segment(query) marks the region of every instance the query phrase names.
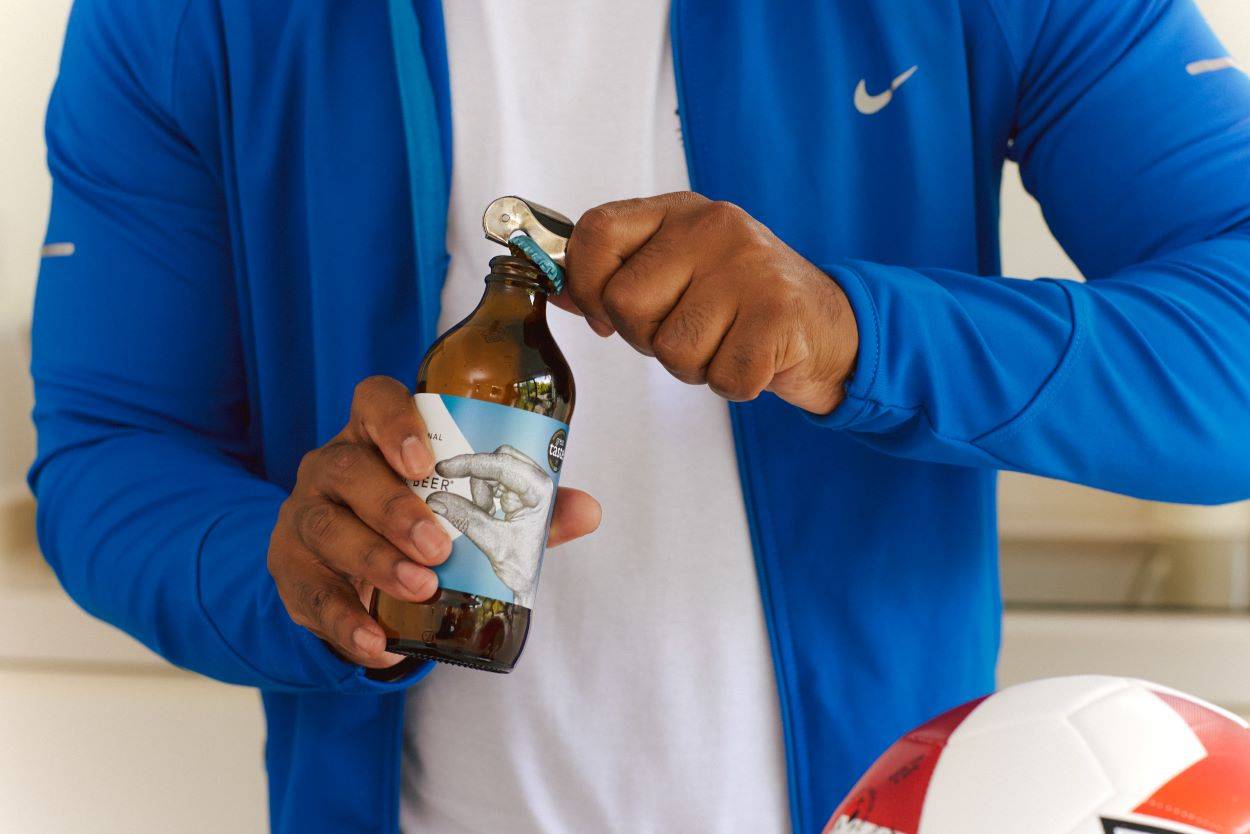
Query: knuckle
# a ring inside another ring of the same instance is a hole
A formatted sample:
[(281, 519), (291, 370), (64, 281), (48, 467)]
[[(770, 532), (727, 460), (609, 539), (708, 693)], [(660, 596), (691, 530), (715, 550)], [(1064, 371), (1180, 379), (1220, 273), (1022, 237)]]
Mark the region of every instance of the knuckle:
[(672, 367), (668, 369), (671, 375), (680, 381), (687, 384), (694, 385), (700, 385), (705, 383), (706, 379), (706, 367), (692, 363), (688, 365)]
[(274, 526), (270, 534), (269, 543), (271, 555), (286, 533), (293, 528), (299, 505), (299, 500), (294, 493), (286, 498), (280, 506)]
[(725, 363), (717, 363), (708, 368), (707, 376), (707, 386), (717, 394), (727, 399), (735, 399), (738, 385), (738, 380)]
[(357, 402), (368, 399), (380, 392), (387, 389), (391, 380), (387, 377), (382, 375), (373, 375), (363, 379), (356, 384), (353, 395), (353, 401)]
[(608, 284), (603, 293), (603, 304), (608, 313), (619, 321), (632, 322), (640, 317), (642, 310), (639, 294), (633, 291), (628, 275), (622, 276), (619, 271), (615, 279)]
[(309, 480), (316, 468), (316, 463), (320, 453), (320, 449), (315, 449), (307, 452), (302, 456), (297, 469), (296, 478), (297, 483)]
[(583, 246), (597, 247), (602, 245), (612, 237), (615, 221), (611, 210), (603, 205), (589, 209), (581, 216), (575, 225), (574, 232)]
[(741, 225), (747, 217), (746, 212), (735, 204), (727, 201), (717, 200), (702, 206), (699, 212), (699, 221), (701, 225), (713, 230), (720, 231), (736, 225)]
[(299, 516), (298, 528), (301, 538), (307, 542), (326, 542), (331, 540), (337, 531), (338, 523), (338, 515), (333, 506), (327, 503), (317, 503), (306, 506), (302, 509)]
[(373, 544), (365, 548), (360, 558), (360, 562), (362, 575), (373, 578), (379, 577), (388, 573), (391, 564), (394, 560), (390, 549), (380, 544)]
[(707, 371), (707, 383), (714, 392), (727, 399), (737, 401), (749, 400), (757, 396), (762, 387), (755, 384), (748, 365), (731, 355), (722, 361), (718, 361)]
[(349, 430), (359, 431), (363, 435), (368, 434), (364, 430), (366, 425), (382, 404), (386, 403), (386, 398), (400, 381), (376, 373), (359, 381), (351, 395), (351, 414), (347, 423)]
[(371, 420), (377, 418), (380, 413), (384, 413), (395, 394), (397, 388), (407, 393), (405, 388), (395, 379), (381, 375), (373, 375), (363, 379), (355, 385), (348, 426), (349, 431), (355, 431), (361, 436), (368, 436), (367, 427)]
[(420, 499), (410, 490), (396, 491), (391, 493), (382, 500), (380, 511), (383, 517), (389, 521), (402, 522), (412, 518), (416, 504)]
[(285, 559), (277, 548), (271, 546), (267, 554), (266, 565), (267, 570), (271, 578), (278, 587), (280, 595), (286, 564)]
[(699, 362), (696, 350), (708, 327), (708, 315), (703, 311), (696, 308), (677, 312), (665, 321), (654, 338), (653, 347), (657, 359), (668, 368), (678, 370), (694, 370)]
[(701, 369), (701, 361), (689, 342), (676, 340), (673, 336), (661, 331), (654, 341), (653, 349), (655, 356), (660, 363), (671, 372), (682, 374), (691, 374)]
[(280, 592), (280, 596), (290, 619), (297, 625), (306, 629), (312, 629), (315, 624), (308, 618), (299, 604), (291, 601), (287, 595)]
[(690, 362), (685, 345), (676, 339), (669, 330), (661, 329), (654, 338), (652, 347), (656, 359), (665, 367), (671, 371), (679, 371), (688, 369)]
[(313, 630), (317, 628), (318, 624), (306, 614), (300, 606), (287, 605), (288, 614), (294, 623), (305, 629)]
[(676, 205), (683, 207), (700, 207), (708, 204), (712, 202), (708, 197), (697, 192), (687, 190), (675, 192), (661, 196)]
[(731, 348), (728, 355), (729, 365), (734, 375), (741, 381), (741, 385), (747, 390), (754, 389), (754, 381), (759, 377), (763, 363), (763, 357), (754, 344), (743, 344)]
[(705, 376), (701, 368), (688, 369), (669, 367), (668, 370), (671, 376), (681, 382), (691, 385), (700, 385), (706, 382)]
[(336, 597), (333, 589), (325, 584), (318, 584), (314, 585), (306, 584), (303, 588), (303, 598), (305, 605), (305, 613), (316, 623), (322, 624), (326, 623), (331, 613)]
[(311, 603), (312, 599), (315, 594), (315, 588), (307, 582), (302, 581), (295, 584), (284, 596), (284, 603), (293, 621), (306, 628), (312, 629), (317, 627), (318, 623), (314, 616), (315, 610)]
[(338, 478), (346, 477), (363, 462), (366, 456), (362, 447), (355, 443), (348, 441), (335, 441), (322, 448), (321, 456), (324, 460), (325, 465), (333, 477)]

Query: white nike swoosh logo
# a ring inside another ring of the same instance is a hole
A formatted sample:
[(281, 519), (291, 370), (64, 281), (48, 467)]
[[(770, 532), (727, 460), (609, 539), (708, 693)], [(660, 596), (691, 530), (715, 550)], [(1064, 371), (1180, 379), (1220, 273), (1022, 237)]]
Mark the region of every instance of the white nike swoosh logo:
[(906, 82), (917, 70), (919, 66), (913, 66), (902, 73), (893, 80), (888, 89), (878, 94), (871, 95), (867, 92), (866, 81), (862, 78), (858, 83), (854, 92), (854, 105), (858, 112), (865, 115), (871, 115), (880, 111), (892, 100), (894, 92)]
[(1196, 61), (1186, 64), (1186, 71), (1192, 76), (1208, 73), (1231, 68), (1240, 68), (1236, 60), (1228, 55), (1223, 57)]

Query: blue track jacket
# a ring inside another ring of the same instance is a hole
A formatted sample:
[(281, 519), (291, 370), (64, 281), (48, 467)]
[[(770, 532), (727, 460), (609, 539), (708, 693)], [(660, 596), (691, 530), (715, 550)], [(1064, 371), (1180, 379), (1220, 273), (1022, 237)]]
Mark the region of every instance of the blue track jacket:
[[(1199, 63), (1226, 54), (1189, 0), (674, 0), (671, 27), (689, 172), (696, 191), (741, 205), (838, 282), (852, 302), (862, 342), (846, 401), (829, 416), (811, 416), (768, 395), (730, 409), (778, 686), (794, 829), (816, 831), (865, 766), (905, 728), (991, 688), (1000, 624), (995, 521), (995, 470), (1016, 469), (1152, 499), (1204, 503), (1250, 497), (1250, 82), (1240, 70)], [(278, 832), (396, 831), (404, 689), (423, 669), (396, 683), (373, 682), (287, 618), (266, 568), (267, 539), (301, 457), (344, 425), (356, 381), (375, 373), (411, 381), (434, 331), (447, 256), (444, 243), (452, 125), (440, 6), (429, 0), (78, 0), (46, 124), (54, 196), (47, 242), (73, 242), (73, 255), (44, 259), (36, 301), (33, 366), (40, 454), (31, 472), (43, 549), (72, 598), (181, 667), (263, 691), (273, 827)], [(1001, 278), (997, 226), (1001, 166), (1011, 158), (1088, 282)], [(879, 112), (864, 116), (853, 103), (859, 80), (875, 95), (912, 65), (918, 69)]]

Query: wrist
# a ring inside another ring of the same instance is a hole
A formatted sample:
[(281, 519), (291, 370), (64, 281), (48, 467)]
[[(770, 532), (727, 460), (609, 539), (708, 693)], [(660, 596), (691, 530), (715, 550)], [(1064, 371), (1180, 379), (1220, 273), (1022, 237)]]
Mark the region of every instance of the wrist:
[(859, 330), (852, 306), (846, 294), (835, 279), (822, 271), (818, 302), (812, 305), (813, 365), (809, 378), (813, 389), (804, 408), (818, 415), (828, 415), (845, 399), (848, 384), (856, 365), (859, 349)]
[(830, 277), (829, 284), (835, 296), (832, 328), (835, 334), (835, 344), (832, 374), (836, 380), (839, 391), (839, 401), (844, 396), (846, 387), (855, 369), (859, 351), (859, 328), (854, 312), (848, 297), (836, 280)]

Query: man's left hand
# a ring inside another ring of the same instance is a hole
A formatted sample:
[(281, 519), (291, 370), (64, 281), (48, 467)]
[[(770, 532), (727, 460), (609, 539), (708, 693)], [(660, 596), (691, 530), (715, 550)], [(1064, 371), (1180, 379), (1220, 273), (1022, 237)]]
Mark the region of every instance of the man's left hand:
[(856, 321), (843, 291), (829, 275), (807, 261), (741, 208), (685, 191), (653, 197), (608, 203), (587, 211), (576, 224), (567, 249), (568, 290), (553, 300), (557, 305), (585, 316), (597, 334), (609, 337), (614, 331), (639, 352), (656, 358), (675, 378), (690, 384), (707, 384), (716, 394), (736, 402), (753, 399), (766, 390), (797, 406), (819, 415), (831, 412), (840, 402), (859, 347)]

